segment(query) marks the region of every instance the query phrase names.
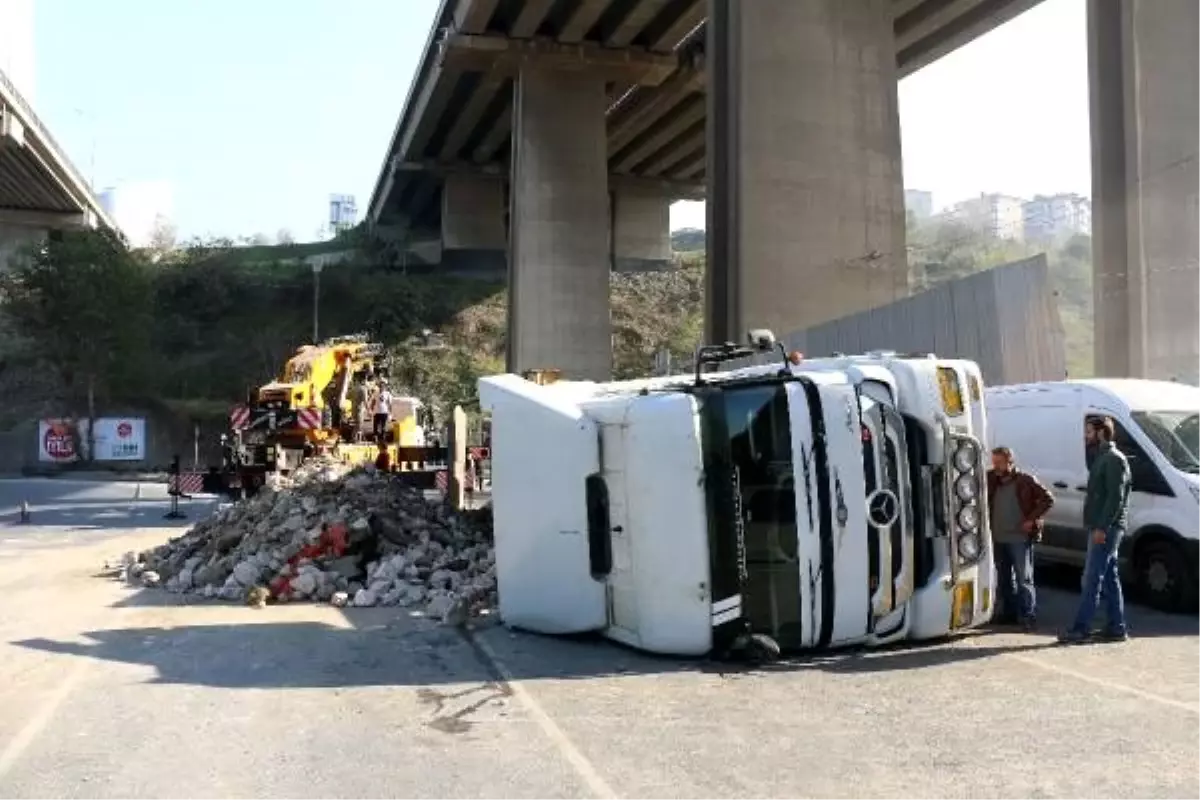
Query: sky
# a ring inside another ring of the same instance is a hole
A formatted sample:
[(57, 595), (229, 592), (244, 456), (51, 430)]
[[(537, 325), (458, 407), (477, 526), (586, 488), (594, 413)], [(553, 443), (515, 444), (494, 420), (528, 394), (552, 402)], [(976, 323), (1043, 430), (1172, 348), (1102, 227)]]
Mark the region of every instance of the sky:
[[(36, 0), (36, 110), (82, 174), (98, 188), (145, 181), (167, 182), (173, 196), (173, 219), (181, 237), (275, 235), (284, 229), (300, 242), (316, 238), (327, 220), (329, 194), (355, 194), (360, 215), (365, 211), (436, 10), (437, 0), (192, 0)], [(996, 191), (1021, 196), (1062, 191), (1090, 194), (1085, 15), (1086, 0), (1046, 0), (1031, 11), (902, 81), (899, 90), (905, 187), (933, 191), (935, 208), (984, 192)], [(703, 203), (678, 203), (672, 210), (672, 227), (704, 227)]]

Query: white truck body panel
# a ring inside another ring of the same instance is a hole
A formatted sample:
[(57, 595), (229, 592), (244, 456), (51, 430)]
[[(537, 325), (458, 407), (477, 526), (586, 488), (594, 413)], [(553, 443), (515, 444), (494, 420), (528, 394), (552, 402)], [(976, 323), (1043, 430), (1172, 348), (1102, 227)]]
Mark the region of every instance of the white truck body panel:
[(501, 375), (480, 384), (481, 402), (493, 410), (492, 435), (493, 475), (493, 513), (495, 529), (504, 531), (504, 543), (496, 552), (497, 583), (505, 587), (499, 602), (500, 615), (514, 625), (544, 633), (576, 633), (600, 629), (607, 621), (604, 584), (586, 579), (590, 573), (585, 478), (598, 470), (597, 422), (586, 416), (566, 392), (547, 392), (515, 375)]

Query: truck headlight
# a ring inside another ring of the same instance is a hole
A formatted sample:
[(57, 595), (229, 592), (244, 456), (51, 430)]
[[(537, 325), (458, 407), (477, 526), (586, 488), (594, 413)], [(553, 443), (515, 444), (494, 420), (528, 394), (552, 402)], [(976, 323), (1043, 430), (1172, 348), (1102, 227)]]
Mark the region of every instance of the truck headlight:
[(959, 556), (964, 560), (968, 562), (976, 560), (980, 554), (980, 540), (978, 535), (974, 533), (964, 533), (957, 538)]
[(955, 481), (955, 492), (959, 499), (965, 503), (973, 500), (977, 497), (978, 489), (976, 482), (972, 476), (964, 474)]
[(953, 456), (953, 462), (956, 469), (960, 472), (966, 473), (972, 470), (977, 464), (977, 451), (975, 446), (971, 442), (963, 441), (958, 446)]
[(961, 528), (966, 531), (974, 531), (978, 529), (980, 518), (979, 512), (977, 506), (968, 506), (961, 509), (957, 516), (958, 521)]

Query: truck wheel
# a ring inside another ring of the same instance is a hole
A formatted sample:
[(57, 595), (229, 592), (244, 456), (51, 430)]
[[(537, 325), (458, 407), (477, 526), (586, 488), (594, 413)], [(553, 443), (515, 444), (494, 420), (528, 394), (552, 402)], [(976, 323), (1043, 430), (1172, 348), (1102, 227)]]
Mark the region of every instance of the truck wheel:
[(1196, 579), (1181, 548), (1167, 540), (1155, 539), (1138, 548), (1134, 560), (1136, 587), (1144, 602), (1156, 609), (1166, 611), (1184, 610), (1196, 592)]

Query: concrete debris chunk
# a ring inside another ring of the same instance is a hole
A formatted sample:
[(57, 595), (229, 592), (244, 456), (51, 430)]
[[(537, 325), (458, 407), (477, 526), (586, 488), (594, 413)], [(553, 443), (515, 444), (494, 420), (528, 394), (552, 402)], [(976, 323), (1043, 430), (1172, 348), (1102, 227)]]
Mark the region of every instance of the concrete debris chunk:
[(225, 507), (162, 546), (139, 554), (126, 553), (119, 559), (121, 577), (133, 586), (152, 587), (261, 607), (268, 602), (308, 601), (327, 602), (337, 607), (397, 606), (422, 611), (427, 617), (457, 626), (496, 607), (495, 560), (488, 512), (455, 515), (390, 475), (319, 458), (311, 460), (290, 476), (269, 475), (268, 483), (252, 498)]

